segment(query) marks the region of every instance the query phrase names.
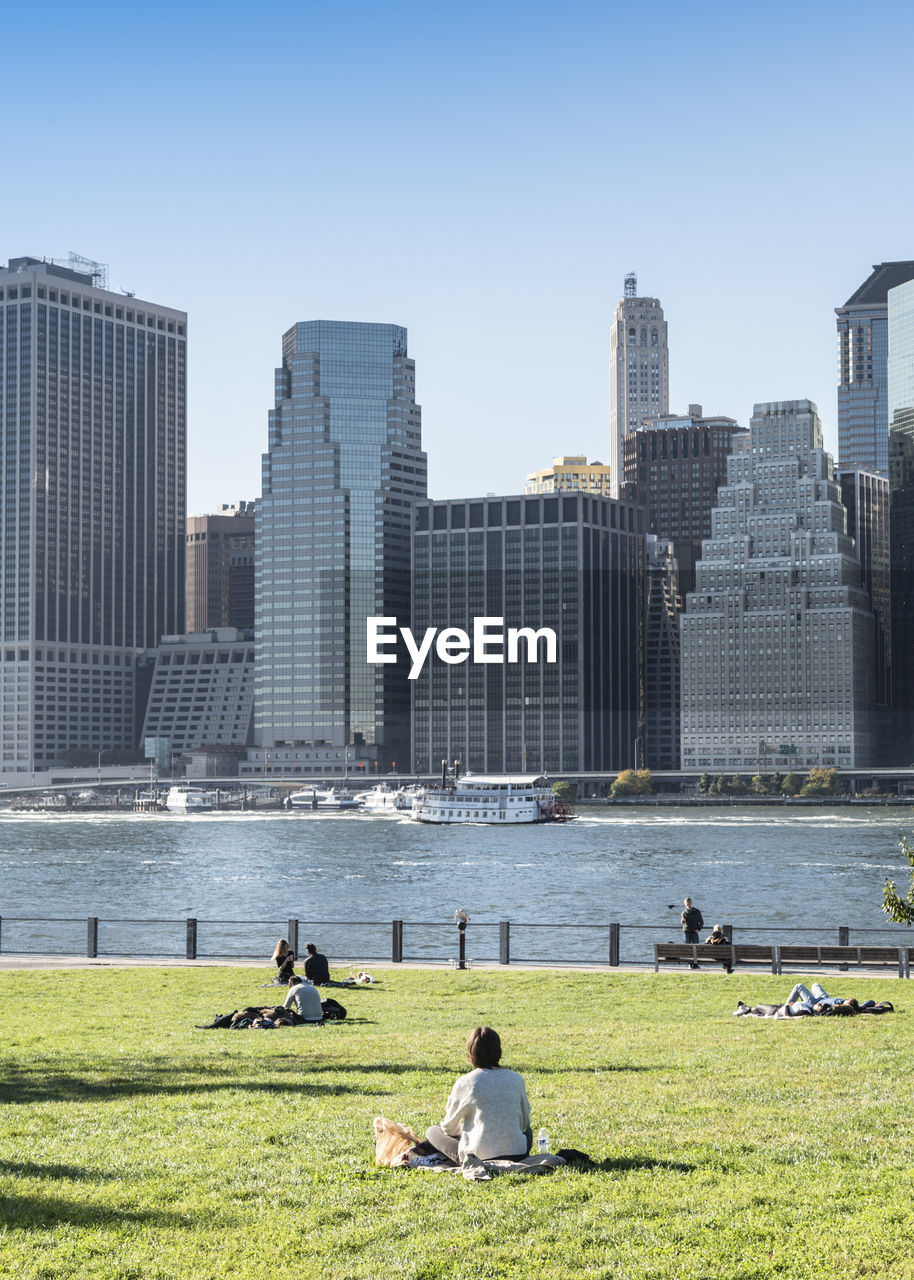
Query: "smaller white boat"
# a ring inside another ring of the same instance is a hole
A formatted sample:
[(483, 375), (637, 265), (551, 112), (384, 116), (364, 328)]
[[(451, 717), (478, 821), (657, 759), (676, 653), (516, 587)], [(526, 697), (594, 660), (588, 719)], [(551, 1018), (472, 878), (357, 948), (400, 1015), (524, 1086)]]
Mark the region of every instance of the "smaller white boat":
[(328, 789), (304, 788), (290, 795), (287, 803), (290, 808), (298, 810), (342, 811), (362, 808), (362, 799), (344, 788), (333, 787)]
[(215, 807), (215, 793), (209, 790), (184, 786), (172, 786), (168, 792), (165, 801), (165, 809), (170, 812), (183, 813), (198, 813), (210, 811)]
[(390, 814), (397, 815), (411, 812), (414, 799), (420, 790), (415, 786), (392, 788), (386, 783), (382, 783), (364, 792), (362, 798), (364, 810), (376, 814)]

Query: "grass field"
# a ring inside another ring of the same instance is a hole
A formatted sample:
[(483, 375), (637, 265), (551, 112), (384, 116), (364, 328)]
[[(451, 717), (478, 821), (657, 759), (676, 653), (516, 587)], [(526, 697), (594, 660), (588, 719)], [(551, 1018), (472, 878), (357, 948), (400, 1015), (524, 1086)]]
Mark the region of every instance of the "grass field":
[[(6, 1022), (0, 1047), (0, 1275), (24, 1280), (79, 1277), (168, 1280), (196, 1277), (411, 1277), (619, 1277), (628, 1280), (871, 1277), (914, 1277), (912, 1087), (914, 986), (892, 979), (841, 981), (839, 994), (887, 996), (898, 1012), (881, 1018), (758, 1021), (731, 1017), (737, 999), (783, 999), (793, 979), (759, 975), (384, 971), (379, 986), (339, 994), (351, 1017), (343, 1024), (263, 1032), (200, 1031), (193, 1024), (262, 998), (257, 969), (185, 970), (10, 971), (0, 974), (0, 999)], [(580, 1147), (594, 1158), (590, 1169), (472, 1184), (455, 1175), (375, 1169), (371, 1121), (379, 1113), (421, 1129), (440, 1118), (453, 1077), (463, 1071), (465, 1034), (480, 1022), (500, 1029), (507, 1064), (525, 1075), (535, 1128), (547, 1126), (553, 1146)]]

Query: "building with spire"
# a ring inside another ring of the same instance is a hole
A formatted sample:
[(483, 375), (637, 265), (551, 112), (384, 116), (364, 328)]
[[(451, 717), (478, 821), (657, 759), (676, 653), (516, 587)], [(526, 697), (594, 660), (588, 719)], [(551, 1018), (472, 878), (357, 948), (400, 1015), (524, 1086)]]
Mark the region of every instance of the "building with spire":
[(638, 296), (636, 274), (632, 272), (625, 276), (624, 296), (617, 305), (611, 337), (610, 376), (610, 462), (613, 497), (619, 495), (623, 478), (623, 438), (646, 421), (667, 414), (669, 410), (669, 379), (667, 325), (658, 299)]
[(688, 595), (682, 626), (682, 685), (681, 718), (682, 768), (749, 771), (820, 766), (867, 767), (875, 762), (875, 639), (874, 616), (861, 581), (861, 568), (829, 454), (823, 451), (821, 426), (815, 405), (807, 400), (756, 404), (748, 435), (735, 436), (725, 486), (720, 489), (712, 518), (712, 535), (703, 545), (694, 591)]

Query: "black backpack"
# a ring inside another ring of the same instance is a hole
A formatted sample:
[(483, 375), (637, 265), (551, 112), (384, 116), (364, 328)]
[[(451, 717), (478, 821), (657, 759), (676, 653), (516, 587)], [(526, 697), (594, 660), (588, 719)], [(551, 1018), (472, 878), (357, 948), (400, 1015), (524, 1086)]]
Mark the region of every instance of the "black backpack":
[(347, 1010), (339, 1002), (332, 998), (328, 998), (321, 1001), (323, 1016), (325, 1021), (341, 1021), (345, 1019), (347, 1015)]

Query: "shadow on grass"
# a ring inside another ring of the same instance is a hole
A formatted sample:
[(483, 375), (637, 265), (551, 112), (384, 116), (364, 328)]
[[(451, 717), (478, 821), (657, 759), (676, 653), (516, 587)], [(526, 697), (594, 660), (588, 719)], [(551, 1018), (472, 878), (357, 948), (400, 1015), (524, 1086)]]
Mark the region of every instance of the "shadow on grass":
[(77, 1227), (93, 1227), (124, 1223), (172, 1228), (192, 1226), (190, 1222), (179, 1215), (158, 1210), (129, 1210), (106, 1206), (96, 1206), (52, 1196), (13, 1196), (4, 1196), (3, 1202), (5, 1230), (12, 1230), (17, 1228), (29, 1231), (51, 1230), (65, 1224)]
[(692, 1163), (649, 1158), (645, 1156), (622, 1156), (620, 1157), (608, 1157), (602, 1160), (575, 1161), (569, 1162), (570, 1167), (586, 1172), (624, 1172), (644, 1169), (688, 1173), (694, 1172), (698, 1166)]
[(104, 1079), (92, 1079), (69, 1073), (13, 1071), (0, 1086), (0, 1103), (19, 1105), (50, 1101), (111, 1101), (126, 1097), (204, 1094), (231, 1091), (302, 1097), (318, 1095), (334, 1096), (351, 1093), (361, 1096), (386, 1096), (387, 1091), (333, 1083), (312, 1083), (308, 1080), (285, 1081), (278, 1079), (245, 1080), (231, 1077), (188, 1080), (174, 1078), (186, 1074), (163, 1067), (130, 1079), (121, 1076)]
[(118, 1180), (119, 1175), (82, 1167), (62, 1164), (43, 1164), (27, 1161), (20, 1162), (0, 1159), (0, 1175), (6, 1174), (15, 1177), (65, 1179), (73, 1181), (103, 1181)]
[[(237, 1029), (232, 1027), (215, 1027), (211, 1024), (194, 1024), (194, 1030), (209, 1031), (229, 1031), (235, 1034), (241, 1034), (248, 1031), (253, 1030), (255, 1034), (266, 1033), (267, 1031), (280, 1033), (292, 1031), (306, 1030), (308, 1035), (313, 1034), (327, 1026), (341, 1026), (341, 1021), (330, 1020), (328, 1023), (310, 1028), (288, 1027), (260, 1028), (254, 1029), (247, 1027)], [(345, 1020), (347, 1026), (352, 1025), (377, 1025), (374, 1019), (347, 1016)]]

